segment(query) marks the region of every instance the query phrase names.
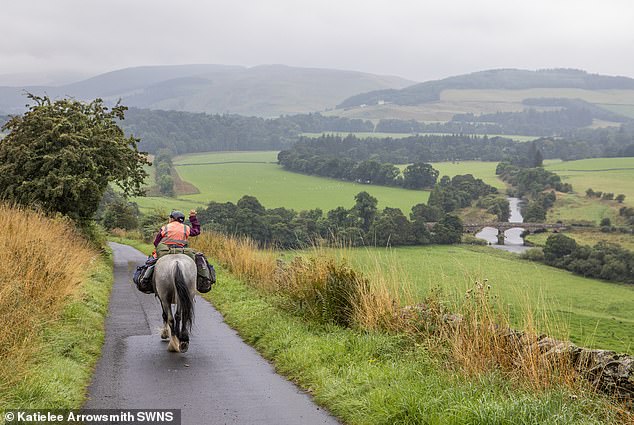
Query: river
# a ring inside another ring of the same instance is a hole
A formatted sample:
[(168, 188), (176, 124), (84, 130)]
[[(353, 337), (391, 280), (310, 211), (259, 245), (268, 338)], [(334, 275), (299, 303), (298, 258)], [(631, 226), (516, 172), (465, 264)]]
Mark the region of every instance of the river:
[(477, 238), (485, 240), (489, 243), (491, 247), (515, 253), (522, 253), (531, 248), (523, 245), (523, 240), (520, 236), (524, 229), (520, 227), (523, 222), (523, 218), (521, 214), (521, 202), (520, 198), (508, 197), (510, 212), (509, 222), (514, 223), (518, 223), (518, 228), (514, 228), (510, 229), (505, 232), (505, 245), (498, 245), (497, 233), (498, 233), (497, 229), (489, 227), (484, 228), (483, 230), (476, 234)]

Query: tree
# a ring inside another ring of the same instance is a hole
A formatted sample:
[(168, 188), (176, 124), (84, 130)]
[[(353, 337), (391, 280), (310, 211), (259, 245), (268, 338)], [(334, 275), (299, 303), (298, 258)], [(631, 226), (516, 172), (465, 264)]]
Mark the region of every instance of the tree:
[(543, 250), (546, 261), (551, 263), (565, 256), (573, 253), (578, 248), (575, 240), (560, 233), (559, 233), (548, 236)]
[(536, 201), (529, 201), (524, 211), (523, 210), (524, 221), (529, 222), (543, 222), (546, 220), (546, 216), (547, 212), (543, 205)]
[(160, 149), (154, 157), (155, 177), (159, 190), (160, 194), (171, 197), (175, 195), (174, 184), (174, 180), (172, 176), (172, 152), (168, 149)]
[(541, 167), (543, 164), (543, 156), (541, 152), (537, 147), (537, 146), (534, 140), (530, 145), (527, 159), (527, 163), (528, 167), (532, 168), (537, 167)]
[(366, 192), (364, 191), (357, 194), (355, 198), (356, 203), (352, 210), (356, 216), (360, 219), (362, 228), (364, 232), (368, 231), (376, 215), (378, 200)]
[(439, 171), (435, 169), (429, 164), (419, 162), (407, 166), (403, 172), (403, 186), (412, 189), (420, 189), (429, 187), (433, 187), (436, 183)]
[(400, 245), (407, 245), (415, 243), (415, 238), (412, 229), (412, 225), (403, 214), (401, 210), (397, 208), (386, 207), (376, 218), (370, 227), (369, 236), (373, 238), (374, 242), (377, 246)]
[(625, 199), (625, 195), (623, 194), (618, 194), (615, 198), (615, 200), (619, 203), (623, 203), (623, 202)]
[(423, 222), (436, 222), (440, 220), (443, 215), (443, 211), (438, 207), (422, 203), (421, 204), (417, 204), (412, 207), (412, 211), (410, 214), (410, 219), (413, 221), (420, 220)]
[(432, 242), (438, 244), (451, 244), (460, 242), (462, 237), (463, 227), (461, 219), (455, 215), (446, 214), (432, 229), (431, 235), (432, 237)]
[(126, 138), (115, 120), (123, 120), (127, 108), (118, 104), (109, 111), (100, 98), (88, 104), (71, 99), (51, 101), (47, 96), (41, 97), (29, 94), (29, 98), (35, 102), (23, 116), (14, 116), (1, 128), (10, 132), (0, 143), (0, 198), (26, 205), (38, 206), (49, 212), (60, 212), (84, 225), (92, 218), (109, 183), (116, 183), (126, 195), (142, 195), (141, 187), (147, 174), (142, 167), (148, 163), (145, 156), (137, 150), (138, 139), (131, 136)]
[(116, 201), (106, 206), (102, 222), (104, 227), (107, 229), (112, 229), (116, 228), (128, 230), (134, 229), (138, 227), (138, 218), (137, 220), (138, 210), (135, 205), (124, 201), (123, 199), (117, 199)]

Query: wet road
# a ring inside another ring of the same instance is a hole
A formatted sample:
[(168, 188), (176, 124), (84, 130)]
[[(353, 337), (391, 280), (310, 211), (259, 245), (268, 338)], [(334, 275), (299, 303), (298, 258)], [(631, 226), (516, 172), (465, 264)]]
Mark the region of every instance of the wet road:
[(160, 306), (155, 296), (138, 292), (130, 280), (136, 265), (145, 261), (145, 255), (126, 245), (111, 243), (114, 254), (114, 283), (106, 325), (106, 337), (102, 353), (90, 386), (85, 408), (132, 409), (182, 409), (182, 424), (334, 424), (339, 423), (324, 410), (313, 403), (310, 397), (275, 372), (271, 365), (224, 323), (221, 315), (204, 299), (196, 297), (195, 321), (188, 352), (184, 354), (167, 352), (167, 342), (160, 341), (159, 330), (162, 324)]

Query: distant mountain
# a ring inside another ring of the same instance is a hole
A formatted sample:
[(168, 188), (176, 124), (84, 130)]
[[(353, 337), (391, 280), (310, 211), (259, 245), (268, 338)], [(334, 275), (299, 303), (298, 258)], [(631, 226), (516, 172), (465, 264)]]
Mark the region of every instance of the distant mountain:
[(89, 100), (99, 97), (109, 102), (114, 102), (121, 98), (124, 105), (143, 108), (213, 113), (232, 113), (268, 117), (289, 114), (319, 111), (331, 108), (348, 97), (360, 93), (379, 89), (394, 88), (398, 89), (411, 85), (412, 81), (390, 76), (381, 76), (360, 72), (324, 69), (291, 67), (280, 65), (266, 65), (249, 68), (237, 66), (213, 65), (181, 65), (177, 66), (149, 66), (124, 69), (107, 73), (79, 82), (56, 87), (44, 86), (18, 87), (0, 87), (0, 110), (9, 113), (23, 112), (26, 101), (25, 91), (40, 95), (45, 94), (54, 98), (66, 96)]
[(0, 74), (0, 86), (13, 86), (13, 87), (26, 85), (33, 86), (56, 86), (68, 84), (88, 78), (91, 75), (84, 72), (80, 72), (72, 70), (54, 70), (52, 71), (9, 73)]
[(384, 102), (407, 106), (418, 105), (440, 100), (441, 91), (453, 89), (457, 90), (478, 89), (515, 90), (539, 88), (571, 88), (589, 90), (624, 89), (634, 90), (634, 79), (625, 77), (590, 74), (582, 70), (568, 69), (553, 69), (533, 71), (514, 69), (497, 69), (484, 71), (416, 84), (402, 89), (388, 89), (378, 90), (352, 96), (340, 103), (336, 108), (347, 108), (365, 105), (373, 105)]

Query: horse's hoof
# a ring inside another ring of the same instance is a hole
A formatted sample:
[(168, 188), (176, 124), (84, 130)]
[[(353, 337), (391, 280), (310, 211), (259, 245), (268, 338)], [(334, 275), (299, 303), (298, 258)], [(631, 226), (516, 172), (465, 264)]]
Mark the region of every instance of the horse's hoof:
[(180, 345), (179, 341), (175, 338), (170, 338), (170, 340), (167, 349), (171, 352), (179, 352)]
[(181, 342), (180, 345), (180, 352), (183, 353), (187, 352), (189, 343), (187, 342)]
[(161, 339), (162, 340), (168, 340), (169, 336), (166, 334), (162, 334), (160, 335)]

